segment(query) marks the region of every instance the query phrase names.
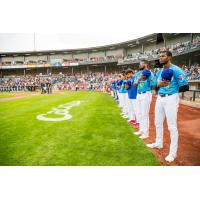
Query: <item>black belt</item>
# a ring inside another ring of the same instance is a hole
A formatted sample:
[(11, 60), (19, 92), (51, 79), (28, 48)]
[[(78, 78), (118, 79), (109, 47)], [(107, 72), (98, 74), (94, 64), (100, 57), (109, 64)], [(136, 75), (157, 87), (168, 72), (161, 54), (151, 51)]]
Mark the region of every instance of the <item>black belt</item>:
[(144, 92), (138, 92), (138, 94), (142, 94), (146, 93), (146, 91)]
[(160, 97), (164, 97), (172, 95), (173, 94), (159, 94)]

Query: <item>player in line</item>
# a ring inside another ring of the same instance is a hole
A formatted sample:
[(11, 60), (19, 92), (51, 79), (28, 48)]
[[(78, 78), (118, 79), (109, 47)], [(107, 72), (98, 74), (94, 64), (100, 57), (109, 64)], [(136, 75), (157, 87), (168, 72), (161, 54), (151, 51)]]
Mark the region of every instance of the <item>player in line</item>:
[(121, 109), (122, 107), (121, 94), (120, 90), (123, 80), (122, 79), (122, 75), (120, 74), (119, 73), (118, 80), (116, 80), (116, 89), (119, 103), (118, 107), (119, 106)]
[(128, 118), (128, 104), (127, 106), (128, 96), (127, 91), (125, 87), (127, 81), (126, 80), (125, 71), (123, 71), (119, 76), (120, 80), (117, 81), (118, 94), (119, 100), (119, 107), (122, 108), (122, 113), (121, 113), (123, 118)]
[(110, 84), (110, 88), (111, 96), (116, 100), (118, 100), (117, 90), (116, 85), (116, 81), (114, 80), (112, 80)]
[(139, 69), (140, 71), (137, 72), (135, 76), (134, 85), (137, 89), (137, 96), (136, 101), (137, 105), (136, 106), (138, 110), (138, 117), (139, 127), (139, 131), (138, 131), (133, 134), (140, 136), (141, 139), (145, 139), (149, 137), (149, 113), (152, 96), (151, 89), (155, 87), (155, 81), (154, 74), (149, 70), (148, 69), (148, 62), (147, 60), (143, 60), (140, 62)]
[(133, 70), (130, 69), (126, 71), (126, 75), (128, 80), (127, 81), (125, 86), (127, 90), (128, 96), (128, 114), (129, 118), (128, 122), (132, 124), (134, 127), (135, 128), (139, 128), (138, 117), (138, 112), (136, 104), (137, 88), (136, 86), (135, 88), (133, 84), (135, 79), (135, 74)]
[(172, 54), (169, 50), (165, 50), (160, 52), (160, 62), (163, 66), (163, 68), (157, 72), (156, 77), (156, 81), (158, 97), (157, 98), (155, 108), (155, 119), (156, 135), (156, 139), (155, 143), (146, 145), (151, 148), (156, 148), (160, 149), (163, 148), (163, 123), (166, 116), (171, 141), (169, 153), (165, 160), (171, 162), (177, 157), (178, 141), (177, 116), (179, 102), (179, 92), (184, 92), (189, 90), (188, 82), (183, 71), (177, 66), (171, 63)]

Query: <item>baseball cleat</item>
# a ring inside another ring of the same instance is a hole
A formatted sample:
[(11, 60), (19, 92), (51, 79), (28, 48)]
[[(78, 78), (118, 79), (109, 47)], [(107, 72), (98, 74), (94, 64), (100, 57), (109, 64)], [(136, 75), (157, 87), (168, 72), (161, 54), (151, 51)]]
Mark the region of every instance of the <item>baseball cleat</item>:
[(132, 124), (136, 124), (136, 121), (134, 120), (130, 120), (131, 125)]
[(143, 134), (138, 138), (143, 139), (147, 139), (149, 137), (147, 135)]
[(175, 160), (176, 156), (169, 154), (166, 158), (165, 156), (165, 161), (169, 162), (173, 162)]
[(132, 124), (135, 129), (139, 129), (139, 124)]
[(138, 136), (139, 136), (143, 134), (141, 131), (138, 131), (133, 133)]
[(157, 143), (153, 143), (151, 144), (147, 144), (146, 146), (150, 148), (155, 148), (160, 149), (164, 147), (161, 145), (155, 144)]

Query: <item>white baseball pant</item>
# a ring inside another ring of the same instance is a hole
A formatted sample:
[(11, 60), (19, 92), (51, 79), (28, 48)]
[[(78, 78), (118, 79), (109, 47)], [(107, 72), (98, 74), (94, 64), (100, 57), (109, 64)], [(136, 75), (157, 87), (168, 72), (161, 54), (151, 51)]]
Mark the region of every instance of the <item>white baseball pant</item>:
[(147, 137), (149, 134), (149, 114), (150, 106), (152, 98), (152, 94), (149, 90), (148, 92), (139, 94), (138, 92), (137, 97), (137, 101), (138, 117), (140, 125), (140, 130), (138, 131), (142, 131)]
[(120, 94), (117, 90), (117, 93), (119, 101), (119, 107), (122, 108), (123, 107), (122, 104), (122, 99), (121, 92)]
[(137, 109), (136, 103), (136, 99), (128, 99), (128, 115), (130, 120), (136, 120), (137, 122), (137, 112), (136, 107)]
[(122, 110), (124, 114), (128, 115), (128, 104), (127, 106), (128, 102), (128, 94), (126, 93), (121, 93), (122, 105)]
[(176, 156), (177, 151), (178, 147), (178, 137), (177, 120), (177, 116), (179, 101), (179, 97), (177, 93), (169, 96), (163, 97), (162, 97), (158, 95), (156, 102), (155, 109), (155, 116), (156, 136), (156, 144), (163, 146), (163, 123), (166, 115), (168, 129), (170, 133), (170, 137), (171, 141), (169, 154), (175, 156)]

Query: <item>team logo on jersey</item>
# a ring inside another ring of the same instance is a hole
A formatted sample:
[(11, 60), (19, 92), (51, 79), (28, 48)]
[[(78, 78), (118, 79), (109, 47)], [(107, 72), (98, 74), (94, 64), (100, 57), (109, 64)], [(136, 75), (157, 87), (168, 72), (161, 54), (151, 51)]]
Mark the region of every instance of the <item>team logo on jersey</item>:
[(144, 86), (144, 82), (140, 82), (139, 88), (142, 89)]
[(170, 81), (168, 86), (166, 86), (167, 91), (168, 90), (170, 89)]
[(180, 75), (178, 78), (178, 80), (183, 80), (183, 75)]

